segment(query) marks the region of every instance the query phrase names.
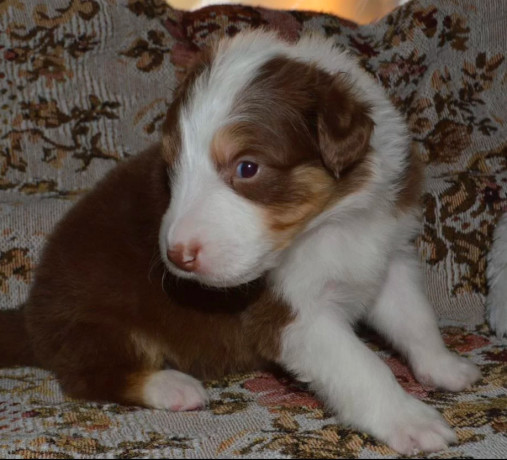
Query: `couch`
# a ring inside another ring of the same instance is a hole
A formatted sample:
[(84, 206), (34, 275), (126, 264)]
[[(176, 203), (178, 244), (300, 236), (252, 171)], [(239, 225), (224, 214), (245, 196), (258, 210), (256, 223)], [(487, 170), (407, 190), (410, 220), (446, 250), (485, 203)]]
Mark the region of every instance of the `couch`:
[[(213, 39), (250, 27), (272, 28), (290, 40), (310, 31), (330, 37), (350, 50), (383, 87), (408, 120), (416, 154), (425, 163), (424, 217), (416, 243), (424, 270), (427, 291), (441, 322), (442, 332), (448, 347), (478, 363), (484, 376), (473, 388), (457, 394), (443, 392), (417, 384), (404, 362), (370, 331), (362, 331), (363, 339), (386, 361), (406, 390), (439, 409), (457, 431), (459, 443), (430, 458), (505, 458), (507, 454), (507, 351), (505, 342), (491, 335), (484, 317), (484, 301), (487, 290), (485, 271), (494, 225), (507, 203), (507, 3), (503, 0), (423, 0), (410, 2), (375, 23), (361, 26), (328, 14), (299, 11), (280, 11), (236, 5), (213, 6), (190, 12), (176, 10), (162, 0), (0, 0), (0, 309), (13, 309), (24, 302), (45, 239), (60, 216), (103, 175), (118, 163), (156, 141), (174, 90), (195, 54)], [(255, 372), (206, 382), (211, 402), (204, 411), (177, 413), (78, 401), (64, 396), (53, 376), (42, 369), (18, 367), (0, 370), (0, 458), (397, 458), (398, 454), (366, 434), (342, 425), (304, 385), (284, 375)]]

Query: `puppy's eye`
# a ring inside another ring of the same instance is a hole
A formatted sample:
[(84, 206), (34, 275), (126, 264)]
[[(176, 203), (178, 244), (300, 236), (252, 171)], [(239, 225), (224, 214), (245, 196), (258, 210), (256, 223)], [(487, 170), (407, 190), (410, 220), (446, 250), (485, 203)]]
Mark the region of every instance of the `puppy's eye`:
[(259, 169), (259, 165), (255, 163), (250, 161), (243, 161), (238, 164), (238, 165), (236, 169), (236, 176), (242, 179), (248, 179), (254, 177), (257, 173)]

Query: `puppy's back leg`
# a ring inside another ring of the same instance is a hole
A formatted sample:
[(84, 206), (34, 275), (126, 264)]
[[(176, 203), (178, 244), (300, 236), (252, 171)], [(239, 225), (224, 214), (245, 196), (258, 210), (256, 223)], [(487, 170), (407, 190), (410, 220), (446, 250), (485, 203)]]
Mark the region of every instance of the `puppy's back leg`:
[(183, 373), (176, 370), (169, 369), (142, 375), (141, 373), (139, 383), (130, 386), (130, 391), (134, 390), (134, 397), (140, 398), (145, 406), (157, 409), (166, 409), (174, 411), (187, 411), (201, 409), (206, 405), (208, 398), (205, 390), (200, 382), (189, 375)]
[(71, 372), (64, 370), (57, 372), (65, 392), (74, 398), (96, 401), (114, 402), (126, 405), (135, 405), (158, 409), (165, 409), (173, 411), (188, 411), (204, 408), (208, 400), (206, 391), (199, 381), (188, 375), (172, 369), (160, 370), (134, 370), (112, 365), (109, 369), (88, 368)]
[(420, 270), (418, 262), (413, 251), (402, 251), (394, 257), (389, 268), (388, 275), (379, 298), (365, 320), (374, 327), (389, 340), (408, 360), (417, 379), (421, 382), (452, 391), (460, 391), (472, 384), (480, 378), (480, 370), (469, 361), (454, 354), (447, 350), (441, 336), (434, 311), (423, 291), (420, 279)]
[(164, 348), (152, 342), (148, 345), (146, 339), (141, 343), (138, 335), (122, 330), (120, 325), (80, 323), (67, 330), (60, 346), (51, 359), (50, 369), (55, 372), (65, 392), (72, 397), (94, 401), (106, 401), (129, 405), (138, 405), (152, 408), (178, 411), (191, 410), (204, 407), (207, 401), (206, 392), (200, 382), (190, 376), (174, 370), (164, 370)]

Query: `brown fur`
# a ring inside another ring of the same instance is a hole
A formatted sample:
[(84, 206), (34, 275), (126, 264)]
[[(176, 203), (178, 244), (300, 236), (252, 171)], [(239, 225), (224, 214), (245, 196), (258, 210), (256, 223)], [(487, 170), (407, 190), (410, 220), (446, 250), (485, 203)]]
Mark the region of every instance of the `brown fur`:
[(29, 340), (25, 324), (25, 320), (22, 308), (21, 310), (0, 311), (0, 367), (8, 367), (16, 365), (25, 365), (30, 366), (36, 364), (35, 358), (32, 351)]
[[(165, 272), (158, 255), (158, 232), (161, 219), (168, 205), (170, 196), (165, 164), (157, 146), (119, 166), (86, 197), (79, 202), (59, 224), (49, 240), (42, 257), (25, 311), (25, 316), (33, 349), (39, 365), (55, 372), (69, 396), (94, 400), (106, 400), (129, 404), (143, 404), (142, 393), (143, 382), (154, 372), (167, 365), (200, 378), (215, 378), (234, 371), (245, 371), (264, 367), (276, 359), (279, 349), (279, 330), (291, 319), (288, 310), (281, 302), (274, 299), (261, 280), (246, 286), (225, 291), (202, 287), (196, 283), (177, 279)], [(29, 343), (25, 333), (14, 339), (11, 334), (7, 338), (9, 345), (2, 344), (1, 353), (3, 365), (24, 364), (32, 362), (15, 349)], [(17, 334), (22, 329), (22, 316), (16, 313)], [(2, 313), (3, 319), (15, 313)]]
[(369, 143), (374, 126), (374, 122), (369, 115), (370, 108), (355, 97), (347, 82), (341, 74), (332, 78), (331, 84), (325, 88), (321, 98), (322, 106), (318, 124), (319, 141), (325, 165), (334, 173), (336, 177), (340, 177), (348, 172), (348, 170), (358, 163), (364, 160), (370, 148)]

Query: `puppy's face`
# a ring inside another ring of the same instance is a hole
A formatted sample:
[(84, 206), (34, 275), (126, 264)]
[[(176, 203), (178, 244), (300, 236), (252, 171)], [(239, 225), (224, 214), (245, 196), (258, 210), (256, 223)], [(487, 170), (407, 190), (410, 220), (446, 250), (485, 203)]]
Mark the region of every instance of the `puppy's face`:
[(171, 202), (162, 222), (159, 238), (161, 255), (169, 270), (180, 277), (191, 278), (212, 286), (234, 286), (253, 280), (276, 265), (281, 254), (308, 225), (311, 220), (361, 185), (367, 176), (369, 139), (374, 125), (368, 115), (368, 107), (356, 99), (343, 76), (332, 76), (310, 64), (300, 62), (283, 55), (271, 55), (262, 51), (245, 53), (226, 42), (207, 54), (194, 67), (178, 91), (168, 114), (164, 131), (163, 154), (168, 166), (171, 184)]

